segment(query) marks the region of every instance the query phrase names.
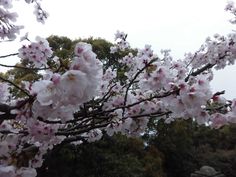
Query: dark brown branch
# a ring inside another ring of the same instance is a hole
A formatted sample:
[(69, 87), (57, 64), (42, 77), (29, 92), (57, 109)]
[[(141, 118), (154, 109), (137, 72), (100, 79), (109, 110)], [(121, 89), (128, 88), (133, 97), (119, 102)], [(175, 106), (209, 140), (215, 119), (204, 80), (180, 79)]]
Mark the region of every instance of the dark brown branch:
[(15, 119), (16, 115), (17, 114), (11, 114), (11, 110), (15, 108), (12, 106), (10, 106), (6, 104), (0, 104), (0, 112), (4, 113), (5, 114), (0, 114), (0, 125), (4, 120), (8, 120)]
[(11, 110), (18, 109), (22, 108), (22, 107), (28, 103), (32, 103), (33, 102), (35, 97), (31, 97), (22, 101), (20, 101), (14, 106), (10, 106), (6, 104), (0, 104), (0, 112), (6, 113), (4, 114), (0, 114), (0, 123), (1, 125), (2, 121), (7, 120), (11, 120), (16, 118), (17, 114), (13, 114), (12, 115)]
[(122, 109), (129, 108), (136, 105), (146, 101), (150, 101), (156, 98), (163, 98), (169, 96), (173, 94), (177, 94), (179, 91), (179, 89), (175, 89), (177, 90), (169, 91), (159, 95), (155, 95), (145, 99), (143, 99), (134, 103), (124, 106), (120, 106), (112, 109), (103, 111), (103, 113), (107, 113), (112, 112), (118, 109)]
[(68, 132), (60, 131), (62, 132), (58, 132), (54, 135), (61, 135), (68, 136), (75, 135), (79, 135), (83, 133), (89, 132), (91, 130), (98, 128), (102, 128), (107, 126), (108, 124), (109, 126), (109, 122), (107, 122), (107, 123), (95, 125), (84, 129), (73, 131)]
[[(141, 69), (137, 72), (133, 78), (129, 83), (126, 89), (124, 100), (123, 106), (124, 105), (125, 106), (127, 101), (128, 93), (129, 89), (133, 84), (139, 75), (147, 68), (154, 62), (157, 60), (155, 59), (152, 60), (148, 63)], [(124, 108), (123, 110), (123, 116), (124, 114)]]
[(6, 114), (1, 114), (0, 117), (0, 124), (5, 120), (10, 120), (15, 119), (17, 115), (16, 114), (4, 113)]
[(35, 70), (33, 71), (43, 70), (50, 69), (48, 68), (32, 68), (20, 66), (14, 65), (10, 65), (0, 64), (0, 66), (5, 67), (11, 68), (15, 68), (29, 70)]
[(0, 112), (10, 112), (12, 109), (12, 107), (6, 104), (0, 104)]
[(159, 117), (173, 113), (171, 111), (163, 112), (158, 111), (153, 113), (141, 114), (132, 116), (128, 116), (125, 118), (132, 118), (133, 119), (143, 117)]
[(31, 97), (31, 96), (28, 92), (17, 85), (11, 81), (0, 76), (0, 80), (2, 80), (4, 82), (8, 83), (13, 86), (17, 89), (19, 90), (23, 93), (29, 97)]
[(117, 84), (115, 84), (111, 86), (108, 91), (98, 102), (99, 103), (106, 101), (110, 96), (112, 94), (110, 94), (112, 90), (116, 85)]
[[(45, 123), (50, 124), (62, 124), (62, 123), (59, 119), (58, 121), (54, 120), (56, 121), (46, 120), (41, 117), (38, 117), (37, 120), (38, 120)], [(65, 122), (68, 123), (70, 122)]]
[(225, 90), (222, 91), (218, 92), (217, 92), (212, 96), (215, 97), (213, 96), (218, 96), (224, 94), (225, 94)]
[(196, 76), (209, 69), (213, 67), (214, 66), (216, 65), (214, 64), (212, 64), (208, 63), (208, 64), (197, 70), (191, 73), (185, 78), (185, 82), (187, 82), (189, 80), (190, 76)]
[(208, 63), (208, 64), (201, 68), (192, 73), (191, 72), (191, 76), (196, 76), (208, 69), (212, 68), (212, 67), (216, 65), (214, 64), (212, 64)]
[(6, 58), (11, 56), (15, 56), (19, 54), (20, 53), (14, 53), (12, 54), (11, 54), (0, 56), (0, 58)]

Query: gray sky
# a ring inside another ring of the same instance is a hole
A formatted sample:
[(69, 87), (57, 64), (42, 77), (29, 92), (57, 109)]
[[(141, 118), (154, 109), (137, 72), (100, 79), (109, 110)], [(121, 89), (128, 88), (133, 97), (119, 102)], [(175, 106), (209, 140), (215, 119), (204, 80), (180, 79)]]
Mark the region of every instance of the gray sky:
[[(55, 35), (67, 36), (73, 39), (81, 37), (101, 37), (113, 42), (114, 37), (114, 33), (118, 30), (128, 33), (128, 39), (132, 47), (137, 47), (141, 48), (146, 44), (151, 44), (157, 53), (162, 49), (172, 49), (172, 54), (176, 59), (183, 58), (185, 52), (195, 52), (208, 36), (212, 36), (216, 33), (223, 34), (227, 34), (236, 28), (227, 21), (233, 16), (223, 10), (227, 1), (225, 0), (134, 0), (75, 0), (43, 0), (42, 5), (50, 14), (49, 18), (44, 25), (35, 22), (35, 18), (32, 14), (33, 8), (22, 3), (17, 5), (18, 13), (21, 18), (18, 21), (19, 24), (24, 24), (25, 28), (21, 34), (28, 31), (31, 39), (38, 35), (43, 37), (47, 37), (52, 34)], [(236, 84), (231, 84), (236, 81), (236, 67), (229, 67), (226, 69), (216, 73), (212, 86), (214, 91), (218, 90), (220, 91), (225, 89), (227, 98), (236, 97)], [(15, 43), (10, 46), (5, 46), (5, 44), (0, 44), (1, 49), (1, 54), (6, 54), (12, 52), (16, 52), (19, 44)], [(8, 59), (4, 63), (13, 63), (14, 59)]]

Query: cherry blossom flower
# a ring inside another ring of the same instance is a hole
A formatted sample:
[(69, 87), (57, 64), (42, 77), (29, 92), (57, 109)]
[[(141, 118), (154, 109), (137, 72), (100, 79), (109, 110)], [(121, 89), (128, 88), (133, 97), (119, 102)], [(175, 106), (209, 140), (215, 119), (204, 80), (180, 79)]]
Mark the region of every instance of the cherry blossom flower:
[(47, 66), (47, 61), (52, 55), (52, 51), (50, 47), (49, 48), (49, 43), (44, 39), (40, 37), (36, 37), (36, 42), (32, 42), (30, 45), (26, 46), (25, 45), (19, 49), (19, 53), (18, 56), (24, 60), (28, 60), (29, 62), (33, 63), (36, 68), (39, 68), (43, 66)]

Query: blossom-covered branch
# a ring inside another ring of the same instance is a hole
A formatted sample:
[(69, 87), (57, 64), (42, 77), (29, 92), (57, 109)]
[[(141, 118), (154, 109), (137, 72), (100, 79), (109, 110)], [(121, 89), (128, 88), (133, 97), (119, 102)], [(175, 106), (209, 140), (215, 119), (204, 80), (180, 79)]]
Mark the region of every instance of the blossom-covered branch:
[[(208, 38), (198, 51), (193, 54), (187, 54), (183, 60), (174, 60), (171, 56), (169, 50), (162, 50), (163, 57), (159, 57), (154, 53), (150, 45), (145, 45), (144, 49), (140, 49), (136, 52), (127, 54), (119, 59), (119, 67), (123, 68), (122, 79), (118, 76), (118, 68), (115, 66), (104, 69), (102, 63), (94, 52), (91, 44), (80, 42), (76, 43), (72, 56), (65, 62), (61, 58), (56, 56), (48, 41), (38, 36), (35, 42), (27, 40), (28, 44), (21, 47), (18, 53), (0, 56), (1, 59), (17, 55), (26, 66), (13, 66), (0, 64), (5, 67), (13, 67), (27, 71), (32, 71), (39, 77), (19, 83), (14, 80), (0, 76), (0, 129), (0, 176), (20, 177), (33, 177), (37, 175), (35, 169), (42, 165), (44, 154), (56, 145), (68, 143), (78, 143), (98, 141), (105, 134), (112, 135), (117, 132), (130, 136), (138, 136), (146, 129), (148, 121), (152, 118), (164, 119), (166, 123), (182, 118), (191, 118), (199, 124), (207, 124), (215, 129), (230, 123), (236, 123), (236, 99), (229, 101), (223, 97), (224, 92), (213, 93), (210, 87), (210, 83), (213, 77), (212, 68), (222, 69), (229, 65), (234, 64), (236, 57), (236, 34), (232, 33), (227, 36), (215, 35), (212, 39)], [(0, 1), (2, 13), (0, 20), (1, 30), (0, 35), (1, 39), (14, 39), (20, 27), (10, 25), (16, 18), (16, 14), (7, 11), (11, 6), (11, 0)], [(111, 49), (111, 53), (123, 52), (130, 48), (127, 38), (127, 34), (118, 30), (114, 37), (117, 42)], [(48, 16), (37, 0), (26, 0), (27, 3), (35, 3), (37, 20), (43, 22)], [(236, 15), (234, 6), (231, 2), (225, 9)], [(25, 159), (21, 157), (27, 153), (31, 154)], [(24, 95), (14, 94), (15, 89)]]

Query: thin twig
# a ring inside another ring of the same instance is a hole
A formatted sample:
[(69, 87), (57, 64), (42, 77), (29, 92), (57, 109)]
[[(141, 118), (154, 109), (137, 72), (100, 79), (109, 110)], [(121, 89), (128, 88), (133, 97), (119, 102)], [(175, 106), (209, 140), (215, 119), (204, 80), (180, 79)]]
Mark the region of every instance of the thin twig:
[[(152, 60), (148, 63), (141, 69), (137, 72), (133, 78), (129, 83), (127, 87), (124, 99), (124, 101), (123, 105), (125, 106), (127, 101), (128, 93), (129, 89), (133, 84), (139, 75), (147, 68), (154, 62), (157, 60), (155, 59)], [(124, 114), (124, 108), (123, 110), (123, 116)]]
[[(121, 106), (108, 110), (103, 111), (102, 113), (107, 113), (112, 112), (118, 109), (124, 109), (129, 108), (136, 105), (146, 101), (150, 101), (156, 98), (163, 98), (169, 96), (173, 94), (175, 94), (179, 92), (179, 89), (174, 89), (176, 90), (169, 91), (159, 95), (154, 95), (148, 98), (144, 99), (141, 100), (131, 104), (123, 106)], [(98, 112), (97, 114), (99, 114)]]
[(40, 70), (45, 70), (50, 68), (32, 68), (20, 66), (14, 65), (10, 65), (0, 64), (0, 66), (5, 67), (12, 68), (16, 68), (28, 70), (37, 70), (35, 71)]
[(158, 112), (151, 113), (141, 114), (132, 116), (128, 116), (124, 118), (132, 118), (133, 119), (143, 117), (159, 117), (173, 113), (170, 111), (164, 112), (156, 111)]
[(93, 129), (106, 127), (106, 126), (110, 124), (108, 121), (107, 123), (95, 125), (81, 130), (79, 130), (68, 132), (58, 132), (54, 135), (65, 135), (66, 136), (77, 135), (88, 132)]
[(116, 85), (116, 83), (110, 87), (108, 91), (97, 103), (105, 102), (105, 101), (109, 99), (107, 98), (109, 98), (111, 94), (109, 94), (113, 92), (111, 92), (112, 90)]
[(11, 54), (0, 56), (0, 58), (6, 58), (11, 56), (15, 56), (19, 54), (20, 53), (14, 53), (12, 54)]
[(16, 88), (29, 97), (31, 97), (31, 96), (28, 92), (17, 85), (11, 81), (0, 76), (0, 80), (4, 81), (2, 82), (7, 82), (8, 83)]

